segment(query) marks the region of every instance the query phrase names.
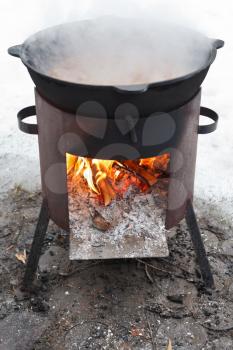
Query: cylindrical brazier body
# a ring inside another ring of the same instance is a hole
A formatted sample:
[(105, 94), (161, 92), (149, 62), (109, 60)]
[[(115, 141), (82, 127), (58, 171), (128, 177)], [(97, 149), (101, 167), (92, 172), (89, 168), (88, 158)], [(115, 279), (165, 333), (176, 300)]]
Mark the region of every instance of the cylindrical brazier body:
[[(47, 199), (51, 218), (56, 224), (65, 230), (69, 230), (69, 221), (66, 162), (66, 153), (99, 159), (128, 159), (147, 158), (169, 152), (171, 156), (169, 173), (170, 174), (166, 228), (169, 229), (176, 225), (184, 218), (188, 200), (192, 199), (193, 195), (199, 121), (201, 92), (196, 95), (191, 101), (177, 109), (166, 113), (156, 113), (143, 118), (138, 117), (137, 109), (133, 105), (127, 104), (121, 105), (116, 109), (114, 118), (104, 118), (104, 108), (93, 100), (78, 109), (76, 114), (67, 113), (55, 107), (49, 103), (36, 91), (36, 111), (37, 115), (41, 170), (43, 196)], [(86, 116), (89, 109), (90, 115)]]

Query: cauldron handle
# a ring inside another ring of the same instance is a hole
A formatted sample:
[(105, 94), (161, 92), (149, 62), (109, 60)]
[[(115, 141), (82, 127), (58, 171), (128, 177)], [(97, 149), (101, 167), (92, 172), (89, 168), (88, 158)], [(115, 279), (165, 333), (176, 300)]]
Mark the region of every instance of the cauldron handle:
[(207, 125), (200, 125), (198, 128), (198, 134), (208, 134), (214, 132), (217, 128), (219, 117), (217, 113), (210, 109), (205, 107), (201, 107), (200, 113), (201, 115), (209, 118), (213, 120), (214, 122), (214, 123)]
[(18, 120), (18, 125), (20, 130), (25, 133), (35, 135), (39, 134), (38, 133), (38, 126), (37, 124), (33, 124), (25, 123), (23, 120), (29, 117), (37, 115), (36, 114), (36, 108), (35, 106), (31, 106), (26, 108), (25, 108), (20, 111), (17, 116)]
[(8, 50), (9, 55), (11, 55), (11, 56), (20, 58), (21, 48), (22, 50), (22, 45), (17, 45), (10, 47)]
[(213, 44), (216, 49), (219, 49), (224, 47), (225, 43), (223, 40), (217, 39), (213, 39)]

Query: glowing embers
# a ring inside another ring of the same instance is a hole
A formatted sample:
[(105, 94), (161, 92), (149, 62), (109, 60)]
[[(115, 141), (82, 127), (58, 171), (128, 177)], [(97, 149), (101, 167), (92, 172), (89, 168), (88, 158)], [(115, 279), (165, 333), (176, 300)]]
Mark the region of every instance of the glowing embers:
[(101, 160), (72, 156), (74, 155), (67, 154), (67, 169), (70, 191), (76, 192), (76, 187), (81, 184), (86, 188), (85, 190), (90, 192), (90, 195), (95, 196), (100, 202), (106, 206), (110, 204), (115, 198), (124, 196), (130, 186), (136, 186), (140, 191), (145, 192), (155, 185), (160, 177), (168, 177), (167, 172), (170, 159), (170, 155), (166, 154), (152, 158), (135, 160), (129, 160), (120, 162), (115, 160)]

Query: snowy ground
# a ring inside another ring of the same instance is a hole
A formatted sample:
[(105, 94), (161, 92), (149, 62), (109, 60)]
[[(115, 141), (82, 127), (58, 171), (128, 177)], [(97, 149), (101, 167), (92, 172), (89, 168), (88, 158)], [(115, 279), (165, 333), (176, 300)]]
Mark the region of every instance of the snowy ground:
[[(36, 137), (23, 134), (18, 131), (16, 118), (16, 114), (19, 109), (34, 104), (33, 85), (24, 67), (19, 61), (8, 56), (6, 52), (9, 46), (20, 43), (29, 35), (35, 31), (47, 25), (53, 24), (69, 17), (70, 10), (62, 11), (61, 1), (56, 1), (56, 7), (52, 9), (53, 1), (45, 2), (45, 0), (35, 1), (24, 0), (20, 1), (12, 0), (0, 0), (0, 93), (1, 99), (0, 126), (0, 192), (5, 192), (16, 184), (20, 184), (27, 189), (32, 190), (40, 187), (38, 149)], [(233, 41), (231, 29), (232, 25), (233, 6), (230, 1), (224, 0), (220, 3), (215, 1), (209, 1), (192, 0), (187, 2), (177, 2), (185, 5), (183, 12), (188, 11), (189, 15), (192, 14), (192, 21), (197, 22), (211, 37), (217, 37), (226, 41), (226, 47), (219, 52), (218, 57), (211, 70), (203, 86), (203, 99), (202, 104), (216, 110), (220, 116), (219, 128), (217, 132), (208, 136), (200, 136), (198, 155), (198, 168), (196, 182), (196, 197), (215, 203), (219, 203), (222, 209), (229, 212), (233, 206), (233, 187), (232, 183), (233, 167), (233, 139), (232, 135), (233, 125), (232, 88), (233, 72), (232, 68), (233, 52)], [(111, 5), (115, 13), (120, 13), (116, 6), (116, 1), (100, 1), (91, 7), (93, 1), (80, 1), (78, 8), (79, 17), (85, 17), (89, 15), (102, 14), (99, 4), (106, 4), (104, 14), (111, 12)], [(152, 1), (148, 0), (139, 5), (145, 10), (147, 4), (151, 5)], [(125, 13), (129, 12), (134, 1), (129, 0)], [(117, 3), (123, 5), (123, 0)]]

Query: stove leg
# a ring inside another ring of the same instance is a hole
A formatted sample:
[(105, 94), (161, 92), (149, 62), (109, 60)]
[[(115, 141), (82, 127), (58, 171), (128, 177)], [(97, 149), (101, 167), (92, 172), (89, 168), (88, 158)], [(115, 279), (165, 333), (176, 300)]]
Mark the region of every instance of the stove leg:
[(195, 212), (191, 200), (190, 200), (188, 204), (186, 215), (186, 220), (189, 230), (197, 258), (200, 268), (203, 280), (206, 288), (210, 289), (214, 289), (215, 288), (214, 283), (214, 281), (209, 262), (204, 245), (201, 235), (201, 234), (197, 221)]
[(48, 208), (47, 201), (44, 199), (42, 203), (41, 209), (38, 221), (35, 232), (33, 241), (28, 259), (25, 273), (22, 285), (23, 289), (30, 289), (34, 280), (38, 265), (40, 256), (41, 254), (43, 244), (47, 230), (49, 222), (49, 212)]

